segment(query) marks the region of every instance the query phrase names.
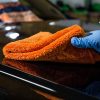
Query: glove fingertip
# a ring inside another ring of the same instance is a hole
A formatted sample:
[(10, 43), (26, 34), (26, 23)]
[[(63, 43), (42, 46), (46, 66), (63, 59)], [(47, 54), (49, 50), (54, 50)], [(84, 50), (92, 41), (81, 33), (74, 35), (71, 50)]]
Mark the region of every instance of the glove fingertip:
[(71, 43), (72, 45), (77, 47), (78, 45), (77, 39), (79, 39), (77, 37), (73, 37), (71, 40)]

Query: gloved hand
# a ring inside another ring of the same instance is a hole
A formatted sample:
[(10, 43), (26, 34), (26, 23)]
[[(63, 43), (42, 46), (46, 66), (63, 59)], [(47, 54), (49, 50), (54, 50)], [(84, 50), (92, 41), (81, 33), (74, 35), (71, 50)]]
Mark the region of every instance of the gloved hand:
[(85, 37), (77, 38), (78, 37), (73, 37), (71, 40), (71, 44), (76, 47), (81, 48), (92, 48), (96, 50), (96, 51), (100, 53), (100, 30), (94, 30), (96, 31), (92, 31), (88, 33), (87, 34)]

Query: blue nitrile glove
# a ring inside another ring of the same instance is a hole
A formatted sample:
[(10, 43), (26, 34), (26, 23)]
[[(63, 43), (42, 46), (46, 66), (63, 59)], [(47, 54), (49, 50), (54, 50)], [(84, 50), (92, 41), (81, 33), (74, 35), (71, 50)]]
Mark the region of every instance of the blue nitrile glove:
[(92, 31), (88, 33), (87, 34), (85, 37), (77, 38), (78, 37), (73, 37), (71, 40), (71, 44), (76, 47), (81, 48), (92, 48), (96, 50), (96, 51), (100, 53), (100, 30), (94, 30), (96, 31)]

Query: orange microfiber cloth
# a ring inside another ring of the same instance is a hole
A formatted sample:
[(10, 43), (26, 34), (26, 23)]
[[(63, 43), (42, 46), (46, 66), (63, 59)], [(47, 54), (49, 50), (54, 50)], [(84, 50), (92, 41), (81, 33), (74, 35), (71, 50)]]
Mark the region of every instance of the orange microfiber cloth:
[(52, 34), (48, 32), (41, 32), (34, 35), (25, 39), (12, 42), (8, 44), (3, 48), (3, 52), (6, 58), (11, 59), (19, 60), (36, 61), (50, 61), (59, 62), (76, 63), (95, 63), (96, 61), (100, 61), (100, 56), (92, 50), (88, 49), (82, 49), (73, 47), (70, 43), (71, 38), (74, 36), (84, 36), (85, 34), (84, 30), (79, 26), (78, 25), (74, 25), (59, 31), (54, 34)]

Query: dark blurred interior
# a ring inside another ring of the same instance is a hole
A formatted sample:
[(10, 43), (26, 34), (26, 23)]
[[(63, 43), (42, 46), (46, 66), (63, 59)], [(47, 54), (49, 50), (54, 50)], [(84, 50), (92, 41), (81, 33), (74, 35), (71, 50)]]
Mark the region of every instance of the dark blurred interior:
[[(8, 20), (15, 21), (15, 20), (10, 20), (15, 18), (13, 17), (16, 17), (16, 22), (17, 20), (18, 22), (18, 13), (21, 19), (21, 17), (25, 18), (24, 13), (23, 15), (23, 11), (25, 13), (26, 11), (27, 16), (32, 16), (28, 19), (33, 18), (33, 14), (35, 19), (37, 17), (42, 19), (45, 20), (62, 19), (80, 19), (85, 21), (98, 22), (99, 18), (100, 14), (99, 16), (100, 8), (100, 1), (98, 0), (80, 0), (82, 1), (76, 0), (46, 0), (40, 1), (36, 0), (38, 1), (28, 0), (29, 1), (25, 0), (18, 0), (14, 1), (12, 0), (12, 2), (8, 0), (5, 1), (5, 0), (2, 2), (2, 0), (1, 0), (0, 7), (0, 15), (1, 13), (0, 17), (1, 21), (2, 21), (6, 22), (8, 17)], [(30, 13), (27, 13), (27, 11), (30, 11)], [(13, 14), (10, 13), (15, 13)], [(20, 19), (19, 22), (21, 21)], [(32, 21), (34, 20), (29, 20)], [(25, 21), (24, 19), (23, 21)], [(9, 22), (11, 21), (7, 21)]]
[[(76, 0), (44, 0), (40, 1), (36, 0), (16, 0), (12, 1), (6, 0), (7, 1), (3, 0), (3, 1), (1, 0), (0, 3), (0, 27), (2, 30), (3, 25), (8, 24), (10, 24), (15, 23), (13, 24), (28, 22), (25, 24), (34, 23), (42, 23), (49, 22), (49, 26), (52, 27), (50, 26), (58, 27), (56, 26), (64, 27), (69, 26), (74, 24), (78, 24), (82, 26), (86, 31), (90, 31), (92, 30), (99, 29), (100, 25), (99, 23), (100, 15), (100, 0), (80, 0), (82, 1)], [(50, 31), (52, 30), (47, 30)]]

